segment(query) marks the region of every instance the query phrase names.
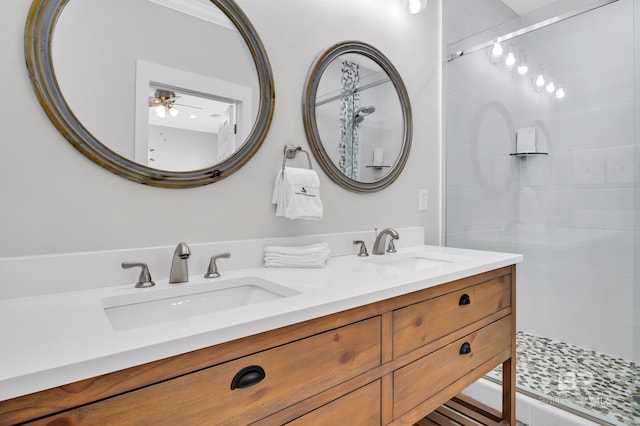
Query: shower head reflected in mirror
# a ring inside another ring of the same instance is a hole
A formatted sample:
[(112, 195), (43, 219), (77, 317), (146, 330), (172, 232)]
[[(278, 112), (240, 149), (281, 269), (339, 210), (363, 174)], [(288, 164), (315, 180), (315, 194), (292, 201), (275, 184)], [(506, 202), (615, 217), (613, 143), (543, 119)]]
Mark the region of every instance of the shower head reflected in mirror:
[(358, 124), (363, 122), (365, 117), (375, 112), (376, 110), (375, 106), (364, 106), (366, 107), (361, 107), (356, 110), (354, 114), (354, 120), (353, 120), (355, 124)]

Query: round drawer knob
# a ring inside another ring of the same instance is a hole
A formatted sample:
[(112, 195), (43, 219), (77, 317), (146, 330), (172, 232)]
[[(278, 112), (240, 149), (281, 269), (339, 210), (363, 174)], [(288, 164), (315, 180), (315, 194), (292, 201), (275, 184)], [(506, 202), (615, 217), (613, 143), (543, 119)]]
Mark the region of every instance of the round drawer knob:
[(464, 342), (460, 349), (460, 355), (466, 355), (471, 353), (471, 346), (468, 342)]
[(254, 365), (255, 366), (249, 366), (242, 369), (237, 373), (232, 380), (230, 388), (233, 390), (237, 388), (246, 388), (254, 385), (258, 383), (264, 379), (266, 375), (264, 370), (262, 367)]

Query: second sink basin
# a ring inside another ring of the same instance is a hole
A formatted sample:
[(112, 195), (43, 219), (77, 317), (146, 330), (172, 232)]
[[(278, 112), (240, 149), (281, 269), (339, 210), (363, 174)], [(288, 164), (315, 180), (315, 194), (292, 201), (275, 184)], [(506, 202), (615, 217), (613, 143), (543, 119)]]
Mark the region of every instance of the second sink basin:
[(373, 256), (365, 259), (367, 261), (388, 266), (400, 268), (415, 271), (441, 266), (444, 264), (455, 263), (469, 259), (463, 256), (445, 255), (436, 253), (416, 252), (409, 252), (407, 253), (402, 253)]
[(216, 281), (183, 284), (168, 288), (152, 289), (138, 293), (109, 297), (102, 299), (102, 306), (114, 330), (125, 330), (158, 323), (183, 319), (191, 317), (275, 300), (299, 294), (297, 291), (258, 277), (243, 277)]

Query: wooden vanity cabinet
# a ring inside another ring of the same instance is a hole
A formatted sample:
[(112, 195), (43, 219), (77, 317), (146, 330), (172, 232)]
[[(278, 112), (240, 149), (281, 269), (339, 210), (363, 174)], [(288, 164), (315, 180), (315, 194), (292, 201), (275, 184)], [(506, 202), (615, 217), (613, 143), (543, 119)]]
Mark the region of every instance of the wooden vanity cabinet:
[[(362, 373), (380, 365), (380, 321), (378, 317), (368, 319), (290, 343), (250, 355), (85, 406), (74, 410), (61, 416), (67, 424), (113, 424), (122, 425), (197, 424), (205, 420), (210, 424), (217, 420), (224, 420), (225, 424), (249, 424)], [(232, 384), (237, 376), (241, 382), (244, 375), (246, 383)], [(43, 420), (41, 424), (49, 424), (49, 420)]]
[(498, 365), (504, 364), (502, 425), (515, 424), (514, 358), (515, 354), (515, 266), (510, 266), (360, 307), (87, 380), (0, 402), (0, 425), (23, 423), (39, 425), (111, 424), (126, 425), (222, 424), (233, 425), (331, 425), (340, 424), (369, 425), (413, 425)]
[(408, 412), (414, 407), (433, 396), (456, 380), (461, 379), (492, 359), (497, 354), (509, 350), (511, 325), (508, 318), (503, 318), (445, 346), (435, 352), (397, 370), (393, 373), (394, 383), (394, 413), (401, 414)]
[(347, 419), (350, 425), (381, 425), (381, 406), (380, 402), (381, 394), (381, 381), (377, 380), (373, 382), (313, 411), (298, 418), (286, 424), (293, 426), (334, 426), (343, 425)]

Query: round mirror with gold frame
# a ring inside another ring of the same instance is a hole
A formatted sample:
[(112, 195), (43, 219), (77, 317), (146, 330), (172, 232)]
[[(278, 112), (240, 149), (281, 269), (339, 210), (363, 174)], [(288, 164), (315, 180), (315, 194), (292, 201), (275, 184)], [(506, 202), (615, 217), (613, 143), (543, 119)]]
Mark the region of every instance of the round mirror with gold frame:
[(303, 117), (305, 129), (313, 153), (322, 168), (334, 182), (347, 189), (356, 192), (373, 192), (385, 188), (395, 181), (405, 166), (410, 151), (412, 135), (412, 117), (409, 97), (399, 73), (390, 61), (377, 49), (365, 43), (354, 41), (348, 41), (334, 45), (319, 56), (312, 67), (306, 82), (303, 101)]
[(25, 30), (25, 53), (28, 71), (39, 101), (54, 125), (71, 144), (90, 159), (108, 170), (133, 181), (158, 187), (185, 188), (206, 185), (225, 178), (240, 169), (259, 149), (270, 127), (274, 109), (274, 88), (272, 70), (261, 40), (245, 14), (233, 0), (112, 0), (108, 1), (64, 0), (33, 0)]

